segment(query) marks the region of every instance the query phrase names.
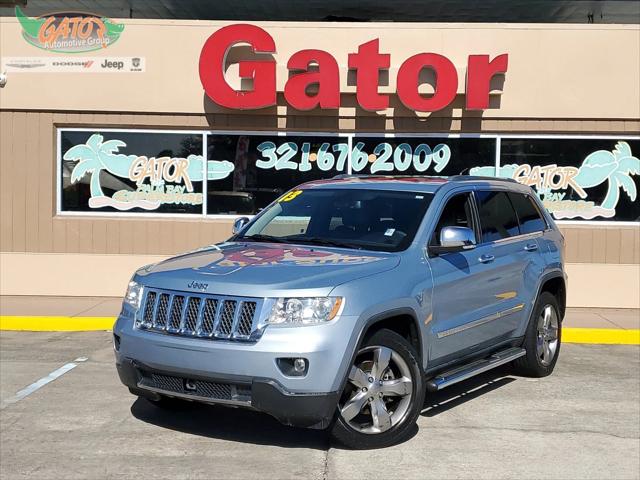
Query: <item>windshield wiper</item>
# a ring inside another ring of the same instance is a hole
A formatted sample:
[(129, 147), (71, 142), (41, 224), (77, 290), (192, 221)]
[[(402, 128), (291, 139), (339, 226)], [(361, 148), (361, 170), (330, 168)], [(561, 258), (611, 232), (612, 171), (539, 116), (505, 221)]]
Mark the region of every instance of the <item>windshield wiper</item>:
[(292, 241), (282, 237), (273, 236), (269, 235), (261, 234), (253, 234), (255, 235), (243, 236), (238, 238), (237, 240), (242, 241), (244, 240), (249, 241), (262, 242), (283, 243), (292, 243)]
[(342, 248), (358, 249), (362, 249), (362, 247), (351, 243), (345, 242), (338, 240), (329, 239), (321, 237), (303, 237), (293, 238), (289, 237), (288, 240), (293, 243), (315, 244), (319, 245), (332, 246)]

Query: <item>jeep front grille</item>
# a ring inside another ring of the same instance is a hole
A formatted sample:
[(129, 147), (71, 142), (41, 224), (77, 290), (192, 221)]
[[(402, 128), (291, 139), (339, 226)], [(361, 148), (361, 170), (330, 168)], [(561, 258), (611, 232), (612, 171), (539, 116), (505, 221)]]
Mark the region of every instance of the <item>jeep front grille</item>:
[(145, 288), (142, 307), (136, 316), (135, 326), (140, 329), (189, 337), (209, 339), (220, 339), (244, 341), (257, 341), (256, 335), (253, 335), (256, 330), (257, 322), (256, 314), (261, 303), (261, 299), (250, 299), (242, 297), (226, 297), (211, 295), (168, 291), (156, 289)]

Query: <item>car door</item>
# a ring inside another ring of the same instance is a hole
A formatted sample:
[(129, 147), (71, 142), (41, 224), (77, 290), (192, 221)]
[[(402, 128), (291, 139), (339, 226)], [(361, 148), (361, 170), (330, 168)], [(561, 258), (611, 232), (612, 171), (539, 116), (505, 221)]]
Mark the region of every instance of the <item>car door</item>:
[[(480, 252), (476, 249), (431, 255), (429, 259), (433, 277), (433, 317), (430, 324), (429, 361), (431, 367), (443, 363), (463, 352), (493, 339), (493, 331), (481, 325), (473, 327), (475, 323), (493, 313), (495, 307), (489, 298), (486, 282), (495, 281), (492, 275), (493, 265), (480, 261)], [(471, 228), (476, 233), (476, 244), (480, 237), (479, 222), (475, 208), (475, 201), (472, 191), (458, 191), (445, 199), (444, 206), (439, 213), (437, 222), (429, 241), (430, 245), (439, 245), (439, 237), (441, 229), (447, 226), (460, 226)]]
[[(473, 194), (467, 193), (465, 213), (476, 232), (477, 244), (473, 250), (442, 254), (429, 258), (434, 280), (432, 333), (430, 356), (430, 365), (437, 365), (491, 346), (509, 338), (517, 328), (521, 317), (523, 296), (522, 279), (527, 253), (519, 239), (520, 233), (516, 214), (506, 192), (480, 190)], [(459, 201), (453, 195), (443, 209), (430, 242), (437, 242), (438, 231), (444, 226), (465, 226), (450, 220), (461, 215)], [(450, 213), (449, 209), (458, 209), (458, 214)]]

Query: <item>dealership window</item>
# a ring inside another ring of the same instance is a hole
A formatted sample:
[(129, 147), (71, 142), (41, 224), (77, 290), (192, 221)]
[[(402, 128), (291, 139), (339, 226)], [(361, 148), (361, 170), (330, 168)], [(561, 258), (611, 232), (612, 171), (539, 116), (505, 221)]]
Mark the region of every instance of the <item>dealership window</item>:
[(149, 214), (252, 215), (298, 184), (343, 173), (385, 175), (454, 175), (463, 174), (495, 176), (498, 162), (498, 174), (531, 186), (557, 221), (640, 221), (640, 203), (637, 198), (640, 181), (640, 138), (613, 138), (542, 136), (415, 135), (389, 136), (370, 134), (339, 134), (323, 133), (295, 134), (224, 132), (62, 128), (58, 130), (59, 213)]
[[(303, 182), (332, 177), (341, 173), (347, 173), (349, 151), (348, 138), (318, 134), (313, 136), (291, 135), (284, 136), (256, 134), (234, 134), (212, 133), (207, 136), (207, 148), (210, 172), (207, 187), (207, 214), (255, 214), (285, 192)], [(211, 173), (212, 165), (222, 165), (218, 162), (228, 162), (234, 169), (230, 175), (224, 176)]]
[(532, 186), (547, 209), (557, 220), (640, 221), (640, 203), (637, 199), (637, 193), (640, 188), (640, 139), (603, 139), (581, 138), (501, 138), (500, 176), (513, 178), (520, 182)]
[(189, 133), (101, 131), (62, 130), (60, 134), (60, 198), (59, 211), (64, 212), (113, 212), (201, 214), (203, 207), (203, 156), (202, 135)]

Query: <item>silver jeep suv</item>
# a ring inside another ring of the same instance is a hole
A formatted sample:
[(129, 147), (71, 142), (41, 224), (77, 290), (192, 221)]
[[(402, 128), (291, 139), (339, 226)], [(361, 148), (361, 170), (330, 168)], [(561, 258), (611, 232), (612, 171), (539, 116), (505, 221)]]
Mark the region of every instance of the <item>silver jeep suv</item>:
[(336, 439), (353, 448), (374, 448), (406, 440), (423, 406), (426, 391), (436, 391), (503, 364), (512, 363), (521, 374), (542, 377), (553, 371), (559, 352), (566, 293), (562, 235), (531, 189), (513, 181), (463, 176), (449, 178), (344, 176), (329, 180), (306, 183), (283, 195), (251, 220), (238, 218), (231, 239), (139, 269), (131, 279), (114, 332), (116, 363), (121, 380), (133, 393), (165, 408), (185, 400), (246, 407), (268, 413), (287, 425), (330, 429)]

